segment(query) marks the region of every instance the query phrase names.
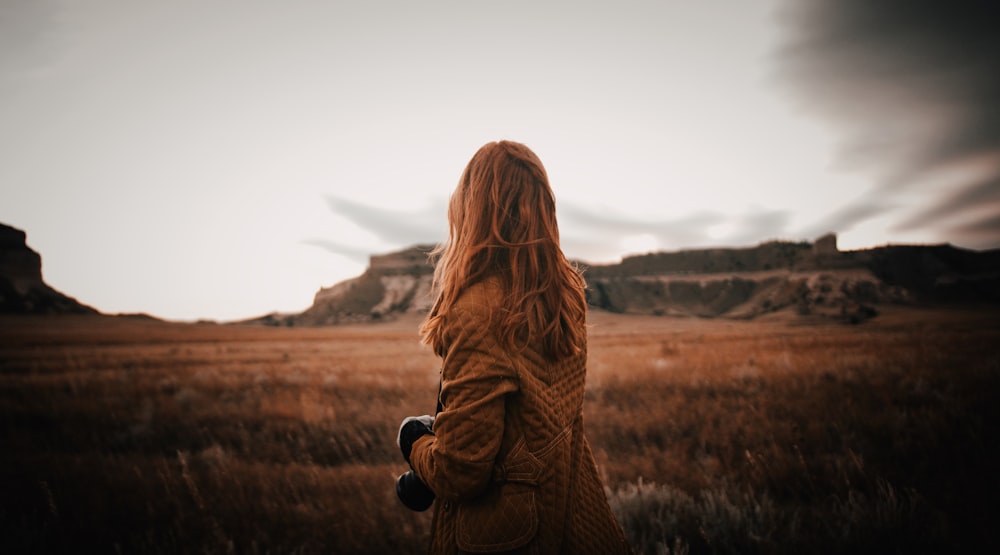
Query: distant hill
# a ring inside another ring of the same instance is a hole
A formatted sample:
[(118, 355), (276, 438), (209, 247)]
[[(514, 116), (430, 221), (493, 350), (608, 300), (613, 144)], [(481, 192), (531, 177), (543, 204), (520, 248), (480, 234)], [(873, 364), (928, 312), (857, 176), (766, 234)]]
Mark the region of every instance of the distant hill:
[[(1000, 304), (1000, 250), (974, 251), (947, 245), (893, 245), (854, 251), (839, 251), (835, 234), (829, 234), (811, 243), (773, 241), (751, 247), (695, 249), (627, 256), (618, 264), (591, 265), (580, 262), (587, 284), (587, 301), (592, 307), (614, 313), (750, 319), (780, 311), (857, 323), (877, 315), (880, 304), (953, 303)], [(315, 326), (394, 319), (404, 314), (424, 314), (430, 309), (433, 267), (427, 256), (433, 247), (425, 245), (370, 257), (369, 267), (359, 276), (319, 290), (310, 308), (298, 314), (270, 314), (241, 323), (289, 326)], [(96, 314), (100, 312), (50, 287), (43, 281), (41, 256), (26, 244), (26, 232), (0, 223), (0, 314)]]
[[(914, 246), (888, 246), (856, 251), (839, 251), (833, 233), (812, 242), (768, 242), (753, 247), (697, 249), (629, 256), (617, 264), (597, 265), (581, 264), (588, 285), (587, 298), (592, 307), (618, 313), (626, 313), (749, 319), (786, 309), (802, 316), (819, 316), (857, 323), (877, 315), (879, 305), (905, 303), (1000, 303), (1000, 250), (973, 251), (946, 245)], [(426, 256), (431, 246), (420, 246), (373, 257), (363, 275), (318, 291), (310, 308), (300, 314), (264, 316), (250, 322), (274, 325), (321, 325), (390, 319), (406, 313), (425, 313), (431, 306), (430, 290), (433, 267)]]
[(272, 314), (242, 322), (284, 326), (303, 325), (311, 326), (374, 321), (393, 318), (405, 313), (421, 313), (429, 310), (432, 300), (430, 293), (434, 267), (427, 257), (433, 247), (425, 245), (412, 247), (388, 254), (370, 256), (369, 266), (362, 275), (319, 290), (315, 295), (312, 306), (300, 314)]
[(615, 312), (715, 317), (748, 318), (792, 308), (800, 315), (819, 315), (856, 322), (875, 316), (878, 305), (904, 303), (1000, 303), (1000, 250), (972, 251), (948, 245), (910, 246), (887, 246), (857, 251), (838, 251), (835, 234), (820, 237), (815, 243), (769, 242), (750, 248), (706, 249), (656, 253), (627, 257), (618, 264), (591, 267), (587, 271), (588, 301), (591, 305)]
[(97, 310), (82, 303), (48, 286), (42, 278), (41, 256), (26, 245), (26, 232), (4, 224), (0, 224), (0, 314), (55, 314), (59, 313), (98, 314)]

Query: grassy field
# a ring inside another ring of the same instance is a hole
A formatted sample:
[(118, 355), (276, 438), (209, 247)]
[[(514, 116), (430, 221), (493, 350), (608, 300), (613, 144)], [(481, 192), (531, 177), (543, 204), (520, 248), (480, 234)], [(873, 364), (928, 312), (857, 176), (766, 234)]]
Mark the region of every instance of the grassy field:
[[(4, 317), (0, 329), (0, 553), (101, 552), (116, 553), (422, 553), (431, 515), (406, 511), (395, 498), (392, 481), (406, 469), (393, 442), (400, 417), (433, 411), (439, 362), (417, 341), (415, 320), (360, 326), (301, 329), (169, 324), (133, 318), (77, 317)], [(744, 322), (592, 314), (586, 424), (614, 509), (638, 553), (993, 553), (1000, 547), (993, 533), (1000, 490), (995, 453), (1000, 452), (1000, 316), (997, 311), (892, 309), (864, 324), (852, 326), (782, 317)]]

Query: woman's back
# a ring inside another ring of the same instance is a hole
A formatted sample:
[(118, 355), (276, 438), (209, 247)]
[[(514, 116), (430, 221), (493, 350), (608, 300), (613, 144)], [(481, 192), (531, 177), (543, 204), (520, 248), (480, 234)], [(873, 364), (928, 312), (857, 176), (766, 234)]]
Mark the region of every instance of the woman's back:
[[(434, 462), (435, 447), (422, 451), (415, 446), (411, 461), (418, 474), (437, 472), (445, 476), (446, 485), (430, 484), (439, 497), (430, 553), (454, 553), (458, 549), (473, 551), (505, 545), (516, 548), (520, 538), (529, 540), (522, 546), (538, 553), (620, 553), (628, 551), (622, 533), (607, 504), (590, 448), (583, 432), (582, 407), (585, 386), (586, 350), (554, 361), (544, 355), (537, 340), (515, 351), (504, 348), (487, 323), (501, 310), (502, 288), (493, 279), (473, 285), (461, 296), (445, 326), (446, 345), (442, 379), (442, 410), (434, 424), (435, 443), (448, 446), (438, 450), (439, 460)], [(493, 436), (498, 424), (483, 414), (492, 406), (495, 419), (502, 413), (502, 435)], [(477, 397), (475, 412), (469, 412), (464, 397)], [(483, 464), (475, 464), (476, 453), (484, 453)], [(491, 394), (502, 397), (489, 402)]]
[(607, 503), (592, 453), (583, 432), (583, 408), (587, 353), (583, 278), (560, 250), (553, 195), (543, 166), (525, 145), (504, 141), (483, 146), (466, 167), (449, 204), (449, 242), (437, 251), (440, 256), (435, 273), (436, 301), (422, 328), (423, 338), (442, 359), (438, 414), (404, 419), (397, 439), (413, 470), (396, 483), (402, 499), (436, 497), (430, 552), (628, 553), (624, 536)]

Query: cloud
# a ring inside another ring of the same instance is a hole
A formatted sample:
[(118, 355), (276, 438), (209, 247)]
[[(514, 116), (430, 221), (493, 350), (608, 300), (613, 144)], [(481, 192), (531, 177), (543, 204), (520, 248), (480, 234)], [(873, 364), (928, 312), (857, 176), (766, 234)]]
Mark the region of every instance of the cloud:
[(1000, 177), (993, 177), (970, 185), (944, 198), (940, 204), (927, 208), (898, 224), (897, 229), (906, 230), (918, 228), (928, 221), (942, 220), (958, 213), (967, 212), (977, 207), (995, 214), (1000, 213)]
[(962, 238), (963, 245), (971, 248), (986, 249), (998, 247), (996, 237), (1000, 236), (1000, 179), (994, 178), (980, 181), (945, 198), (942, 203), (928, 208), (901, 222), (896, 228), (903, 231), (921, 228), (927, 222), (938, 222), (949, 230), (953, 236)]
[(959, 224), (954, 227), (955, 232), (970, 238), (969, 245), (970, 248), (984, 249), (996, 248), (995, 238), (1000, 232), (1000, 213), (994, 213), (977, 219)]
[(777, 238), (787, 235), (787, 227), (792, 215), (788, 212), (783, 210), (770, 210), (757, 208), (735, 218), (735, 229), (739, 236), (755, 243)]
[(349, 259), (362, 264), (367, 264), (369, 260), (369, 256), (374, 253), (367, 249), (338, 242), (326, 239), (313, 238), (301, 241), (302, 244), (319, 247), (331, 253), (343, 256)]
[(558, 207), (563, 248), (569, 256), (589, 261), (606, 261), (634, 253), (622, 251), (626, 239), (637, 236), (647, 236), (655, 238), (659, 250), (672, 250), (713, 246), (739, 246), (788, 237), (787, 227), (792, 215), (786, 211), (752, 208), (740, 214), (729, 214), (713, 211), (697, 211), (679, 218), (659, 220), (643, 220), (607, 210), (596, 210), (563, 201)]
[(342, 256), (359, 263), (367, 264), (371, 254), (383, 253), (416, 245), (430, 245), (444, 241), (447, 228), (446, 219), (446, 206), (444, 202), (432, 202), (425, 206), (417, 207), (413, 210), (389, 210), (334, 195), (327, 195), (324, 200), (334, 214), (349, 221), (375, 237), (375, 242), (363, 241), (354, 236), (335, 239), (325, 238), (308, 238), (301, 241), (302, 244), (318, 247), (328, 252)]
[(724, 220), (724, 215), (706, 211), (695, 212), (683, 218), (674, 220), (653, 221), (643, 220), (606, 210), (597, 211), (578, 205), (562, 201), (558, 208), (561, 226), (577, 233), (605, 236), (615, 241), (626, 235), (648, 234), (653, 235), (663, 244), (686, 245), (703, 237), (705, 229)]
[(59, 7), (50, 0), (35, 0), (16, 2), (0, 2), (0, 68), (5, 69), (0, 74), (0, 78), (23, 78), (22, 71), (30, 71), (51, 63), (62, 46), (53, 34), (46, 31), (58, 18)]
[(605, 209), (597, 210), (562, 201), (557, 209), (559, 218), (562, 248), (568, 256), (591, 262), (605, 262), (619, 259), (622, 255), (633, 254), (625, 251), (626, 238), (637, 236), (650, 236), (654, 238), (660, 250), (671, 250), (700, 244), (707, 238), (706, 229), (725, 220), (721, 214), (706, 212), (697, 212), (680, 219), (659, 221), (642, 220)]
[(446, 220), (446, 206), (444, 202), (434, 202), (426, 206), (407, 211), (389, 210), (328, 194), (325, 201), (333, 212), (375, 235), (382, 242), (395, 247), (403, 247), (418, 244), (428, 244), (444, 241), (447, 227)]
[[(787, 228), (792, 215), (786, 210), (773, 210), (755, 207), (738, 214), (729, 214), (713, 211), (697, 211), (678, 218), (658, 220), (645, 220), (609, 210), (590, 208), (564, 200), (559, 202), (558, 209), (562, 248), (569, 257), (588, 262), (606, 262), (620, 259), (623, 255), (640, 254), (628, 250), (629, 240), (638, 237), (655, 239), (656, 250), (672, 250), (713, 246), (743, 246), (776, 239), (802, 239), (797, 235), (790, 235)], [(446, 232), (446, 210), (444, 201), (409, 211), (391, 210), (331, 195), (326, 197), (328, 205), (335, 214), (348, 220), (376, 237), (380, 245), (362, 246), (348, 238), (338, 240), (311, 238), (301, 242), (362, 263), (367, 262), (369, 255), (419, 244), (434, 244), (444, 240)]]
[[(995, 3), (978, 0), (960, 0), (944, 3), (932, 0), (821, 0), (810, 2), (785, 0), (776, 16), (788, 35), (776, 54), (776, 78), (798, 99), (801, 109), (833, 123), (842, 134), (838, 163), (844, 169), (868, 173), (878, 181), (873, 194), (886, 201), (884, 209), (907, 191), (926, 186), (927, 177), (953, 169), (989, 161), (989, 174), (973, 179), (955, 174), (949, 180), (936, 180), (932, 185), (944, 202), (936, 208), (893, 206), (903, 220), (901, 227), (913, 226), (922, 219), (918, 215), (930, 211), (951, 219), (971, 218), (982, 179), (995, 182), (1000, 170), (1000, 110), (996, 110), (996, 99), (1000, 97), (1000, 73), (997, 69), (996, 53), (1000, 51), (1000, 33), (995, 32), (1000, 10)], [(966, 237), (960, 228), (951, 228), (957, 242)], [(1000, 233), (991, 242), (1000, 246)]]
[(811, 224), (800, 231), (801, 238), (814, 239), (828, 232), (840, 233), (849, 231), (856, 226), (864, 222), (892, 211), (897, 208), (897, 205), (870, 198), (862, 198), (849, 203), (835, 210), (817, 222)]

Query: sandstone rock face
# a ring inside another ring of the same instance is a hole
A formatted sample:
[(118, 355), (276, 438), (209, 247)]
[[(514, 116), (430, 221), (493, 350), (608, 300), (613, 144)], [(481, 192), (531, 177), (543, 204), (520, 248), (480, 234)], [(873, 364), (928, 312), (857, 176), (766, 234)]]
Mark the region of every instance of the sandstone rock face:
[(41, 266), (41, 256), (26, 245), (26, 235), (24, 231), (8, 226), (0, 224), (0, 276), (6, 279), (13, 288), (23, 294), (32, 288), (42, 283)]
[(876, 314), (874, 307), (878, 304), (908, 302), (913, 299), (904, 288), (886, 284), (866, 270), (831, 270), (822, 272), (769, 271), (726, 274), (662, 275), (588, 279), (588, 304), (613, 312), (661, 315), (750, 319), (761, 315), (786, 309), (795, 309), (799, 315), (821, 315), (854, 322), (862, 321)]
[(284, 323), (294, 325), (322, 325), (342, 323), (376, 321), (395, 317), (401, 314), (428, 311), (433, 300), (430, 293), (434, 268), (428, 259), (431, 246), (417, 246), (398, 252), (370, 257), (369, 267), (361, 276), (321, 289), (315, 295), (313, 305), (303, 313), (289, 317)]
[(834, 233), (818, 238), (815, 244), (772, 242), (741, 249), (712, 249), (658, 253), (626, 258), (620, 264), (594, 267), (587, 271), (588, 301), (591, 305), (615, 312), (711, 317), (752, 318), (771, 312), (792, 308), (801, 316), (818, 315), (855, 323), (877, 315), (877, 305), (922, 302), (1000, 302), (1000, 250), (972, 251), (945, 245), (913, 246), (889, 246), (857, 251), (838, 251)]
[[(924, 302), (1000, 302), (1000, 251), (970, 251), (946, 245), (922, 246), (890, 246), (858, 251), (838, 251), (835, 234), (827, 234), (813, 244), (806, 242), (770, 242), (747, 248), (723, 248), (662, 252), (624, 258), (621, 263), (584, 267), (589, 305), (612, 312), (696, 317), (750, 319), (782, 310), (802, 316), (830, 318), (855, 324), (877, 315), (879, 305)], [(370, 266), (362, 275), (316, 292), (313, 306), (301, 314), (279, 317), (273, 315), (257, 321), (277, 325), (318, 325), (386, 320), (408, 313), (426, 313), (430, 308), (433, 267), (428, 260), (429, 246), (420, 246), (393, 253), (370, 257)]]
[(87, 313), (97, 314), (96, 310), (77, 301), (53, 289), (42, 280), (41, 256), (26, 245), (26, 235), (24, 231), (0, 223), (0, 313), (9, 314)]

